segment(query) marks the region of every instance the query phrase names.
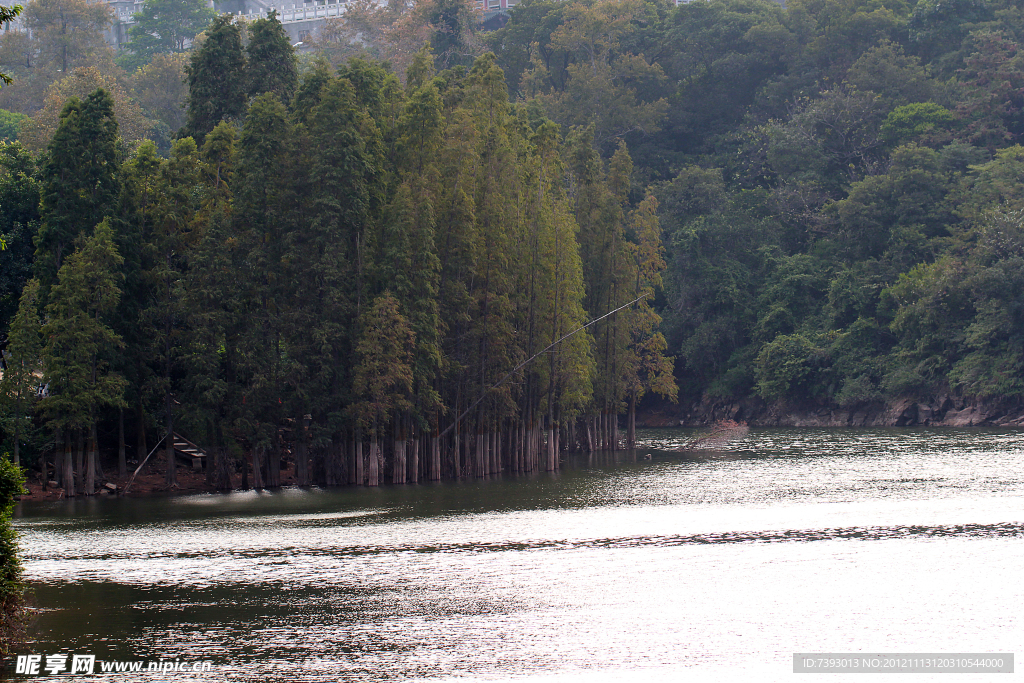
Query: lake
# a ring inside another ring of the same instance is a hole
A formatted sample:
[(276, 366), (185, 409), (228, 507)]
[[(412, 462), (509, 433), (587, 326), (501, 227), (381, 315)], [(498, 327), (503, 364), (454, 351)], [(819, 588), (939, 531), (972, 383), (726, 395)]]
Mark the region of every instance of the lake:
[[(16, 522), (39, 615), (23, 653), (93, 654), (100, 661), (210, 662), (209, 672), (110, 674), (101, 680), (282, 681), (534, 680), (539, 681), (791, 681), (794, 652), (1014, 652), (1023, 641), (1024, 435), (1015, 431), (930, 429), (756, 429), (720, 451), (671, 452), (689, 433), (680, 429), (640, 429), (638, 451), (567, 458), (560, 473), (419, 485), (275, 491), (137, 499), (97, 498), (21, 506)], [(847, 675), (800, 674), (796, 681), (847, 680)], [(960, 674), (956, 681), (993, 680), (989, 674)], [(918, 674), (913, 680), (950, 680), (947, 674)], [(876, 674), (869, 681), (906, 678)]]

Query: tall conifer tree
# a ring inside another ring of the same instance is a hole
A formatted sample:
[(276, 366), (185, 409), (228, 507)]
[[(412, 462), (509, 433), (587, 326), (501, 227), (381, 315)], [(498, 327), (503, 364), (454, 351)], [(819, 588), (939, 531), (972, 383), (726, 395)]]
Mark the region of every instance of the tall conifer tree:
[(242, 116), (245, 110), (246, 93), (245, 63), (239, 27), (234, 23), (231, 15), (222, 15), (213, 21), (201, 47), (193, 52), (186, 70), (189, 89), (189, 94), (186, 124), (179, 133), (180, 137), (190, 136), (200, 142), (221, 120), (233, 120)]
[(0, 393), (9, 422), (5, 427), (11, 431), (14, 443), (13, 464), (20, 465), (20, 446), (22, 438), (32, 430), (31, 417), (41, 379), (42, 363), (42, 349), (41, 322), (38, 309), (39, 285), (37, 280), (31, 279), (26, 284), (21, 296), (18, 310), (8, 332), (8, 347), (4, 354), (4, 371), (0, 387)]
[(142, 316), (149, 330), (151, 361), (155, 369), (153, 391), (161, 396), (165, 421), (166, 483), (168, 487), (177, 485), (174, 449), (174, 409), (172, 377), (177, 358), (181, 354), (184, 312), (181, 305), (183, 280), (187, 271), (193, 219), (197, 210), (200, 186), (198, 153), (194, 139), (187, 137), (174, 142), (169, 160), (162, 162), (156, 188), (160, 198), (153, 211), (153, 229), (145, 246), (150, 255), (150, 268), (146, 274), (151, 293), (150, 304)]
[(223, 121), (207, 135), (202, 151), (204, 199), (194, 221), (196, 235), (184, 288), (183, 307), (188, 323), (185, 387), (198, 424), (205, 423), (208, 442), (213, 444), (213, 464), (208, 471), (208, 478), (219, 489), (230, 489), (233, 442), (232, 438), (242, 405), (242, 378), (239, 371), (239, 339), (247, 327), (247, 296), (245, 270), (246, 245), (236, 237), (231, 221), (231, 187), (235, 162), (235, 128)]
[[(40, 406), (51, 428), (65, 430), (90, 430), (90, 443), (84, 492), (90, 496), (94, 490), (96, 467), (96, 422), (103, 407), (118, 407), (123, 405), (124, 378), (111, 370), (110, 356), (123, 342), (110, 326), (108, 318), (116, 308), (120, 292), (119, 284), (122, 259), (117, 252), (109, 222), (102, 221), (74, 254), (67, 258), (58, 275), (47, 309), (49, 320), (41, 329), (46, 342), (43, 352), (44, 376), (50, 392)], [(70, 472), (70, 459), (66, 458), (63, 480), (68, 495), (75, 495)]]
[(275, 10), (271, 10), (266, 17), (257, 19), (249, 28), (249, 41), (245, 48), (246, 60), (246, 88), (249, 96), (254, 97), (267, 92), (275, 94), (282, 102), (288, 103), (295, 93), (298, 81), (298, 76), (294, 49)]
[[(246, 118), (239, 141), (233, 193), (234, 201), (233, 219), (239, 236), (247, 243), (249, 272), (243, 286), (248, 288), (252, 303), (249, 331), (241, 340), (241, 359), (252, 384), (246, 398), (246, 413), (257, 459), (260, 453), (269, 452), (268, 485), (276, 485), (279, 473), (276, 463), (279, 454), (278, 429), (283, 418), (283, 398), (281, 391), (286, 360), (285, 328), (291, 290), (298, 284), (291, 280), (286, 258), (288, 242), (301, 222), (301, 207), (299, 200), (304, 174), (295, 130), (282, 103), (273, 93), (265, 93), (255, 99)], [(262, 485), (261, 464), (254, 462), (255, 484)]]
[(42, 166), (41, 226), (36, 241), (36, 272), (40, 282), (43, 301), (47, 300), (48, 292), (64, 260), (72, 250), (77, 237), (88, 232), (114, 209), (120, 190), (120, 168), (117, 144), (118, 129), (114, 114), (114, 102), (106, 91), (99, 88), (82, 101), (72, 97), (62, 111), (59, 125), (47, 149)]

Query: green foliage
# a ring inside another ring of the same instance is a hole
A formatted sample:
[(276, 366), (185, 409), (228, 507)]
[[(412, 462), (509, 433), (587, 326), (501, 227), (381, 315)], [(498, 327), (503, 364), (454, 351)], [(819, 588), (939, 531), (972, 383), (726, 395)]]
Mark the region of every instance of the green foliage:
[(954, 122), (953, 114), (940, 105), (930, 102), (924, 102), (905, 105), (898, 107), (888, 114), (880, 129), (882, 139), (894, 146), (927, 138), (940, 140), (944, 132), (948, 137), (948, 130)]
[(19, 643), (25, 618), (24, 609), (25, 584), (22, 578), (22, 566), (19, 558), (18, 537), (11, 524), (11, 514), (16, 498), (22, 494), (24, 485), (24, 477), (20, 468), (12, 463), (6, 453), (0, 456), (0, 654), (7, 657)]
[(23, 114), (0, 109), (0, 140), (5, 140), (13, 142), (17, 139), (21, 125), (30, 118)]
[(114, 114), (114, 102), (106, 91), (99, 88), (82, 101), (72, 97), (62, 111), (58, 128), (51, 141), (41, 164), (41, 225), (35, 241), (36, 251), (35, 271), (42, 287), (44, 303), (63, 263), (71, 252), (76, 239), (89, 231), (112, 211), (121, 188), (119, 173), (118, 126)]
[(248, 29), (248, 43), (245, 48), (246, 58), (246, 91), (251, 98), (267, 92), (273, 93), (282, 101), (287, 103), (295, 92), (298, 80), (295, 52), (275, 10), (271, 10), (266, 17), (257, 19)]
[(930, 101), (937, 89), (936, 85), (928, 76), (927, 71), (916, 56), (905, 54), (902, 46), (889, 40), (866, 51), (851, 66), (846, 77), (849, 83), (861, 90), (871, 91), (881, 96), (894, 105), (903, 105)]
[(217, 13), (202, 0), (148, 0), (143, 4), (142, 11), (134, 15), (134, 24), (129, 30), (130, 39), (126, 47), (132, 53), (131, 63), (123, 66), (141, 66), (150, 62), (155, 55), (160, 54), (186, 51), (188, 44), (217, 17)]
[(918, 0), (908, 23), (910, 41), (916, 53), (927, 59), (935, 58), (952, 49), (956, 49), (967, 35), (973, 25), (992, 18), (993, 5), (982, 0)]
[(764, 346), (755, 361), (756, 392), (765, 399), (776, 399), (804, 395), (812, 384), (821, 349), (801, 333), (791, 335), (780, 335)]
[(44, 380), (49, 386), (49, 395), (41, 401), (40, 408), (51, 429), (83, 429), (93, 423), (102, 407), (115, 407), (123, 405), (124, 379), (109, 369), (112, 356), (123, 340), (109, 327), (108, 317), (116, 308), (121, 292), (119, 285), (119, 269), (123, 261), (113, 242), (113, 235), (108, 220), (98, 225), (92, 235), (83, 239), (78, 249), (66, 259), (60, 270), (47, 307), (48, 321), (41, 330), (46, 342), (43, 350)]
[(21, 297), (18, 311), (11, 324), (8, 336), (8, 349), (3, 353), (4, 373), (0, 385), (0, 403), (4, 408), (3, 428), (12, 435), (14, 443), (14, 464), (20, 464), (20, 440), (31, 435), (33, 429), (32, 414), (42, 376), (42, 349), (41, 322), (38, 309), (39, 283), (33, 279), (26, 284)]
[(206, 32), (206, 37), (199, 49), (192, 52), (190, 62), (186, 69), (189, 92), (187, 119), (184, 127), (179, 133), (180, 138), (189, 136), (200, 142), (221, 120), (232, 121), (241, 116), (245, 108), (246, 94), (245, 62), (241, 39), (241, 31), (230, 15), (222, 15), (214, 20)]
[(405, 318), (400, 314), (398, 301), (387, 291), (376, 298), (361, 322), (363, 333), (356, 347), (358, 362), (354, 375), (354, 392), (363, 399), (356, 408), (364, 427), (373, 428), (394, 410), (406, 410), (412, 407), (409, 399), (413, 386), (413, 375), (411, 365), (414, 340), (414, 335)]
[(0, 142), (0, 208), (0, 240), (3, 244), (0, 260), (0, 330), (6, 329), (8, 322), (15, 312), (22, 287), (31, 275), (35, 250), (33, 239), (39, 227), (39, 213), (40, 189), (37, 174), (36, 160), (18, 143)]
[[(252, 444), (270, 455), (304, 415), (301, 446), (316, 454), (307, 481), (359, 480), (354, 442), (373, 430), (385, 468), (400, 468), (401, 440), (445, 433), (441, 449), (454, 449), (452, 434), (567, 425), (577, 418), (621, 413), (650, 391), (692, 402), (760, 397), (770, 402), (814, 402), (856, 410), (901, 396), (923, 399), (945, 392), (1009, 403), (1024, 400), (1024, 315), (1020, 212), (1024, 207), (1024, 108), (1018, 11), (984, 4), (882, 2), (711, 0), (680, 5), (642, 0), (523, 1), (504, 28), (486, 36), (487, 55), (462, 1), (352, 10), (320, 48), (392, 55), (391, 67), (359, 57), (337, 66), (316, 58), (298, 83), (292, 50), (275, 15), (252, 24), (246, 49), (230, 16), (216, 19), (188, 57), (188, 117), (166, 160), (147, 142), (122, 163), (115, 124), (100, 94), (68, 102), (49, 150), (38, 162), (14, 144), (0, 154), (5, 321), (27, 279), (34, 235), (41, 306), (50, 315), (46, 373), (70, 377), (88, 365), (123, 377), (144, 429), (157, 415), (205, 435), (222, 455), (219, 486), (231, 486), (228, 461)], [(116, 305), (91, 316), (125, 344), (123, 352), (76, 356), (77, 342), (56, 348), (54, 338), (101, 338), (102, 329), (74, 328), (68, 302), (74, 289), (88, 289), (78, 260), (75, 287), (55, 281), (76, 246), (81, 254), (97, 225), (106, 225), (124, 263), (94, 268), (122, 291)], [(132, 79), (146, 108), (169, 123), (178, 95), (158, 96), (180, 66), (157, 59)], [(88, 426), (121, 400), (50, 402), (43, 417), (53, 426)], [(483, 467), (447, 450), (433, 476)], [(626, 308), (543, 350), (571, 331), (621, 305)], [(4, 38), (4, 54), (25, 55), (22, 43)]]

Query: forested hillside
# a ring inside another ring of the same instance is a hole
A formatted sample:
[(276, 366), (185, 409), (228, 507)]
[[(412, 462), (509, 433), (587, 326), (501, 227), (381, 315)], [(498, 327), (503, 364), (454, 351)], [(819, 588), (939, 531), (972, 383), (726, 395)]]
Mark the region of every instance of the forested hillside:
[[(939, 412), (974, 402), (1009, 410), (1024, 398), (1024, 194), (1023, 10), (1011, 3), (958, 0), (946, 3), (719, 0), (681, 5), (635, 0), (587, 2), (524, 1), (499, 31), (482, 31), (472, 2), (425, 0), (411, 4), (357, 4), (309, 41), (315, 50), (297, 57), (275, 17), (241, 25), (224, 16), (211, 23), (189, 51), (163, 53), (139, 36), (138, 51), (84, 67), (40, 90), (41, 73), (0, 61), (17, 79), (0, 97), (29, 148), (7, 142), (0, 155), (3, 323), (6, 334), (5, 433), (32, 453), (57, 452), (58, 477), (92, 491), (99, 442), (142, 454), (166, 433), (180, 429), (216, 453), (211, 479), (227, 487), (235, 470), (257, 485), (275, 485), (280, 457), (290, 450), (299, 483), (370, 483), (555, 468), (561, 449), (615, 447), (632, 440), (632, 415), (643, 396), (680, 397), (684, 413), (697, 404), (859, 411), (918, 402)], [(162, 72), (183, 74), (182, 107), (151, 90)], [(47, 54), (4, 35), (0, 55)], [(36, 402), (32, 373), (43, 373), (50, 395)], [(589, 320), (620, 310), (559, 342)]]
[(751, 396), (771, 403), (861, 408), (901, 399), (1019, 405), (1024, 387), (1022, 172), (1024, 17), (1019, 3), (970, 0), (938, 2), (795, 0), (783, 6), (754, 0), (694, 2), (675, 8), (635, 2), (585, 4), (526, 1), (513, 12), (507, 27), (487, 37), (515, 90), (538, 101), (564, 127), (593, 124), (606, 155), (620, 138), (628, 141), (636, 166), (634, 198), (646, 187), (658, 198), (669, 262), (663, 304), (665, 330), (684, 400), (728, 403)]

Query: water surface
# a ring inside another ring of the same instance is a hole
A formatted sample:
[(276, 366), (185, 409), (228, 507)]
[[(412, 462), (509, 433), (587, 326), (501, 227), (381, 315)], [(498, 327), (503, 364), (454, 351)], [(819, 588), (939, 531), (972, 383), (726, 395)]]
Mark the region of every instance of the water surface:
[[(669, 452), (687, 437), (683, 430), (644, 430), (639, 451), (574, 458), (557, 474), (369, 489), (289, 490), (144, 499), (91, 499), (23, 507), (19, 521), (26, 567), (41, 613), (26, 652), (93, 653), (99, 660), (213, 660), (212, 674), (133, 674), (130, 680), (275, 681), (505, 680), (790, 680), (793, 652), (1014, 652), (1023, 641), (1024, 436), (1014, 431), (955, 430), (755, 430), (723, 450), (686, 454)], [(991, 678), (957, 674), (957, 681)]]

